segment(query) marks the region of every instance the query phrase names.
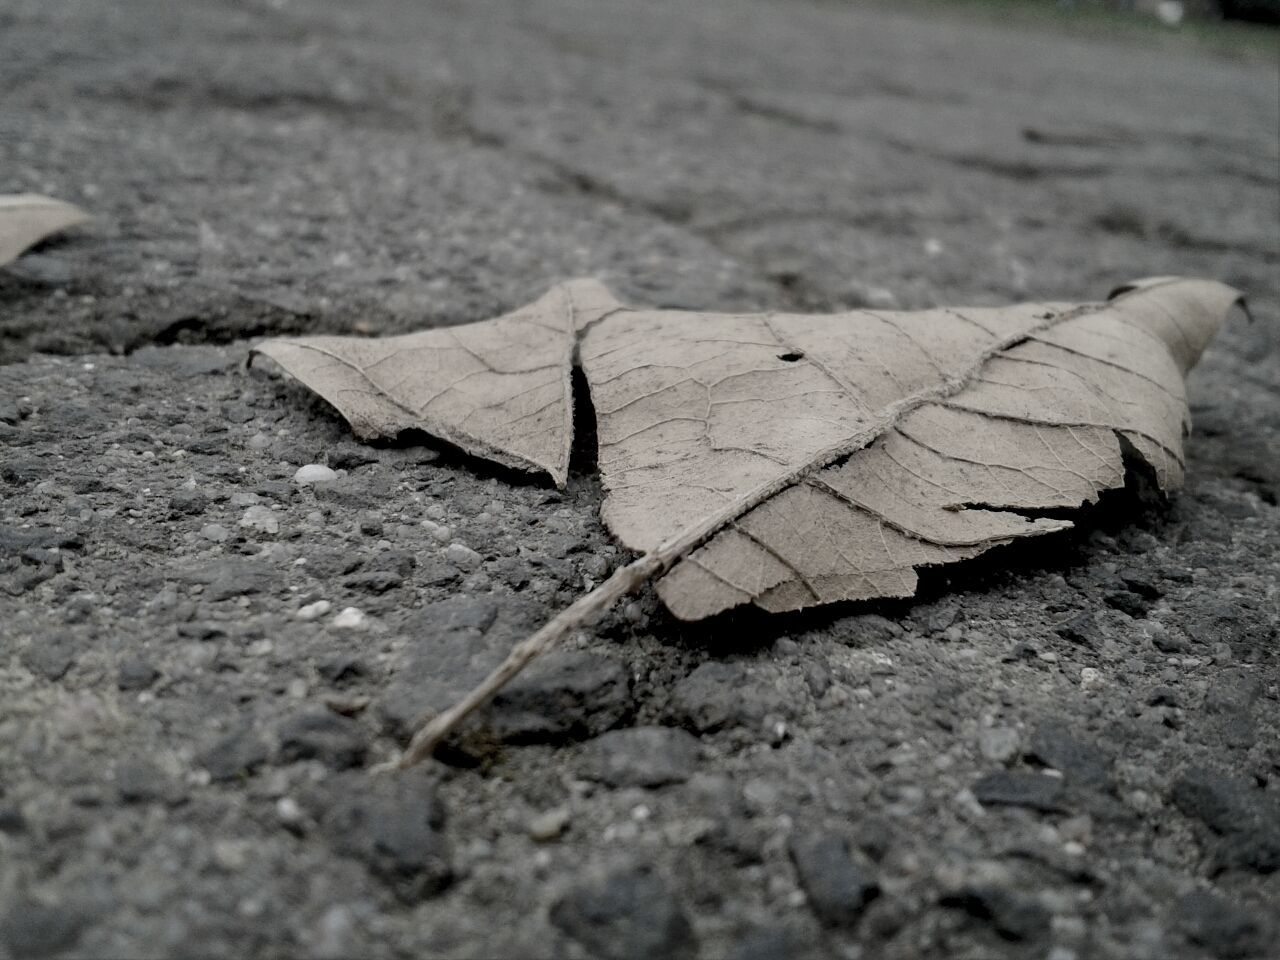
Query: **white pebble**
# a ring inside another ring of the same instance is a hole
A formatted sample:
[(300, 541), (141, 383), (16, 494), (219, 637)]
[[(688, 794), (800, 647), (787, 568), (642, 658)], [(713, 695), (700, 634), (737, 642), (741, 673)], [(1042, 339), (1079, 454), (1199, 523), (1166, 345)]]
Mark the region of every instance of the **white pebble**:
[(272, 510), (268, 507), (261, 505), (255, 505), (246, 509), (239, 522), (239, 526), (270, 534), (277, 534), (280, 528), (279, 521)]
[(332, 609), (332, 604), (326, 600), (319, 600), (301, 607), (295, 615), (297, 619), (304, 621), (313, 621), (327, 614)]
[(561, 806), (553, 808), (532, 818), (528, 825), (528, 832), (532, 839), (543, 842), (555, 839), (562, 835), (568, 827), (571, 819), (569, 808)]
[(213, 542), (222, 543), (229, 539), (230, 533), (222, 524), (211, 523), (204, 525), (201, 529), (200, 534), (203, 538)]
[(331, 481), (337, 479), (337, 473), (329, 467), (319, 464), (307, 464), (298, 468), (293, 477), (294, 482), (303, 485), (309, 485), (314, 483)]
[(366, 616), (360, 609), (353, 607), (346, 607), (333, 619), (333, 626), (337, 628), (348, 629), (360, 628), (365, 622)]
[(276, 806), (277, 816), (282, 823), (288, 825), (296, 825), (301, 823), (304, 818), (303, 812), (296, 800), (286, 795), (278, 800)]
[(1086, 687), (1096, 685), (1101, 682), (1101, 673), (1095, 668), (1085, 667), (1080, 670), (1080, 677), (1081, 685)]

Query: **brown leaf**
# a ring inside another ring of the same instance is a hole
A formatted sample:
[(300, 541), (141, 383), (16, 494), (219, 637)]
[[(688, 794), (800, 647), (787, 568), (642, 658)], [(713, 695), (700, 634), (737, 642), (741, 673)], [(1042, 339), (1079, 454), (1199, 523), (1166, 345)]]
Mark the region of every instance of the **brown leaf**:
[(1002, 543), (1071, 527), (1070, 520), (1024, 517), (1021, 512), (1079, 506), (1124, 481), (1122, 442), (1147, 459), (1166, 491), (1182, 484), (1182, 435), (1189, 426), (1182, 374), (1197, 357), (1239, 294), (1205, 281), (1151, 280), (1098, 305), (1028, 304), (999, 309), (744, 316), (651, 311), (616, 313), (586, 333), (581, 354), (597, 412), (605, 523), (631, 549), (648, 552), (713, 516), (726, 517), (715, 536), (680, 562), (658, 585), (659, 594), (676, 616), (695, 620), (745, 602), (776, 612), (848, 599), (912, 595), (916, 568), (968, 558)]
[(35, 194), (0, 195), (0, 266), (11, 262), (36, 243), (55, 233), (89, 221), (91, 217), (78, 207), (66, 202)]
[(1241, 296), (1217, 282), (1158, 277), (1128, 285), (1101, 304), (1030, 303), (1011, 307), (806, 315), (774, 313), (750, 315), (623, 308), (600, 285), (582, 281), (558, 287), (533, 306), (486, 324), (375, 341), (323, 338), (269, 342), (259, 347), (336, 404), (363, 436), (420, 426), (493, 459), (542, 468), (563, 483), (571, 437), (569, 375), (575, 337), (596, 411), (604, 521), (620, 541), (641, 555), (524, 642), (487, 681), (417, 735), (404, 762), (416, 760), (538, 653), (627, 592), (658, 576), (657, 592), (676, 616), (693, 621), (747, 602), (777, 612), (850, 599), (912, 595), (919, 567), (957, 561), (1017, 539), (1070, 528), (1055, 511), (1095, 501), (1103, 490), (1123, 485), (1126, 453), (1144, 458), (1165, 491), (1181, 486), (1188, 415), (1183, 378)]

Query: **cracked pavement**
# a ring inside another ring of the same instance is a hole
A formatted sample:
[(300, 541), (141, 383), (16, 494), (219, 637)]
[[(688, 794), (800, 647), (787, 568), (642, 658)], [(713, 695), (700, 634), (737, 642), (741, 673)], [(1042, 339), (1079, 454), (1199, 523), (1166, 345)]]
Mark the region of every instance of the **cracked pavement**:
[[(11, 0), (0, 11), (0, 192), (40, 191), (82, 204), (97, 220), (0, 271), (0, 957), (391, 956), (1178, 958), (1265, 956), (1280, 898), (1280, 594), (1280, 320), (1276, 64), (1245, 47), (1232, 56), (1183, 35), (1097, 37), (959, 7), (711, 0), (707, 3), (257, 2), (66, 4)], [(434, 765), (401, 779), (372, 776), (423, 710), (443, 707), (521, 638), (624, 559), (601, 526), (588, 437), (564, 493), (427, 443), (360, 446), (326, 405), (244, 360), (256, 336), (305, 331), (384, 333), (491, 318), (574, 276), (597, 276), (632, 303), (725, 310), (883, 308), (1098, 297), (1135, 276), (1212, 276), (1247, 292), (1254, 321), (1233, 320), (1192, 375), (1187, 488), (1166, 504), (1144, 497), (1142, 478), (1089, 514), (1076, 531), (927, 576), (919, 600), (679, 625), (647, 593), (625, 604), (513, 687)], [(337, 477), (299, 485), (297, 468), (318, 462)]]

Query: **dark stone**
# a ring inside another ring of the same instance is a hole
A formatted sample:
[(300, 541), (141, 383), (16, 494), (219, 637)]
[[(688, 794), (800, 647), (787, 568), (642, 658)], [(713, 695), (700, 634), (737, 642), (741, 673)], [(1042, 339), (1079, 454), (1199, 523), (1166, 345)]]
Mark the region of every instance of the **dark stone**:
[(185, 581), (205, 585), (204, 597), (214, 602), (239, 596), (260, 593), (269, 588), (276, 577), (270, 569), (260, 562), (241, 558), (231, 557), (213, 561), (191, 570), (185, 571), (180, 575)]
[(0, 922), (0, 940), (14, 957), (33, 960), (58, 953), (74, 945), (92, 919), (90, 912), (78, 906), (49, 905), (24, 897), (14, 901)]
[(1182, 813), (1201, 822), (1219, 838), (1213, 852), (1219, 868), (1240, 867), (1268, 875), (1280, 868), (1280, 805), (1263, 791), (1235, 778), (1204, 768), (1191, 768), (1173, 784), (1171, 799)]
[(551, 742), (595, 736), (618, 725), (631, 711), (630, 678), (625, 668), (612, 658), (583, 651), (558, 651), (547, 655), (498, 694), (485, 718), (486, 726), (508, 742)]
[(1190, 584), (1194, 582), (1194, 573), (1189, 569), (1179, 567), (1165, 566), (1158, 567), (1158, 574), (1162, 579), (1181, 584)]
[(359, 590), (375, 594), (382, 594), (401, 585), (404, 577), (394, 572), (388, 571), (372, 571), (351, 576), (343, 580), (343, 585), (350, 589)]
[(123, 803), (146, 803), (153, 802), (176, 804), (186, 799), (186, 793), (181, 783), (170, 777), (154, 764), (143, 759), (132, 759), (119, 762), (115, 768), (115, 781), (117, 792)]
[(294, 484), (283, 481), (263, 481), (255, 486), (254, 491), (263, 496), (269, 497), (278, 502), (284, 502), (292, 499), (299, 493), (298, 488)]
[(0, 806), (0, 833), (12, 836), (26, 832), (28, 824), (22, 812), (17, 806)]
[(392, 572), (402, 578), (408, 577), (413, 571), (417, 564), (417, 559), (412, 552), (405, 550), (389, 550), (375, 555), (368, 564), (367, 569), (382, 572)]
[(1251, 913), (1209, 891), (1197, 890), (1181, 898), (1176, 905), (1174, 916), (1178, 926), (1190, 941), (1208, 950), (1213, 956), (1227, 960), (1260, 955), (1263, 951), (1266, 932), (1261, 921)]
[(768, 713), (788, 712), (788, 704), (780, 692), (767, 684), (754, 681), (743, 663), (710, 661), (701, 664), (676, 683), (671, 695), (669, 710), (673, 719), (683, 726), (699, 732), (709, 732), (735, 725), (757, 727)]
[(406, 623), (404, 629), (415, 640), (406, 665), (398, 669), (377, 707), (391, 735), (406, 736), (422, 712), (444, 710), (470, 689), (506, 656), (511, 647), (545, 619), (543, 608), (531, 601), (507, 598), (500, 607), (492, 600), (457, 595), (421, 608)]
[(1254, 707), (1264, 688), (1254, 671), (1242, 667), (1223, 669), (1211, 679), (1202, 705), (1207, 716), (1206, 730), (1211, 737), (1215, 733), (1230, 747), (1246, 749), (1256, 741), (1257, 735)]
[(198, 756), (197, 763), (206, 770), (214, 781), (228, 781), (247, 776), (269, 759), (270, 753), (267, 745), (251, 726), (246, 726), (219, 740)]
[[(426, 557), (417, 571), (416, 581), (425, 586), (449, 586), (461, 580), (461, 572), (451, 564), (438, 557)], [(520, 586), (528, 583), (527, 578)]]
[(1021, 806), (1043, 812), (1060, 812), (1062, 808), (1063, 781), (1059, 778), (1029, 771), (1000, 770), (983, 777), (973, 786), (973, 792), (978, 801), (985, 805)]
[(853, 860), (845, 838), (829, 832), (802, 832), (791, 835), (789, 847), (790, 856), (813, 913), (824, 926), (850, 928), (856, 926), (865, 908), (879, 893), (879, 885)]
[(997, 887), (974, 886), (946, 896), (939, 901), (944, 906), (963, 910), (971, 916), (989, 923), (1002, 938), (1012, 941), (1039, 941), (1049, 936), (1052, 918), (1049, 911), (1034, 898)]
[(959, 613), (959, 606), (955, 603), (942, 605), (928, 613), (924, 623), (925, 629), (932, 634), (941, 633), (953, 624), (957, 620)]
[(14, 485), (23, 486), (38, 482), (50, 471), (41, 459), (33, 460), (7, 460), (0, 464), (0, 478)]
[(326, 460), (328, 465), (334, 469), (351, 469), (371, 463), (377, 462), (378, 458), (372, 448), (358, 444), (347, 442), (343, 442), (335, 445), (326, 451)]
[(1254, 670), (1244, 667), (1235, 667), (1221, 670), (1210, 679), (1203, 703), (1204, 709), (1211, 714), (1229, 714), (1237, 711), (1250, 709), (1264, 691), (1264, 686)]
[(341, 477), (337, 479), (315, 483), (311, 488), (316, 498), (340, 507), (357, 510), (374, 508), (386, 500), (392, 489), (386, 482), (377, 482), (373, 479), (376, 475), (367, 471), (357, 477)]
[(781, 958), (793, 958), (806, 955), (806, 941), (799, 933), (786, 926), (774, 923), (750, 929), (733, 944), (725, 960), (781, 960)]
[(1191, 649), (1191, 645), (1187, 639), (1180, 635), (1172, 632), (1163, 632), (1152, 637), (1152, 642), (1156, 649), (1165, 653), (1185, 653)]
[(464, 630), (486, 631), (493, 625), (498, 615), (498, 606), (493, 600), (455, 597), (424, 607), (416, 627), (434, 632), (448, 632)]
[(814, 699), (820, 699), (831, 686), (831, 673), (824, 663), (813, 661), (804, 663), (803, 672), (805, 681)]
[(130, 658), (120, 664), (117, 675), (117, 687), (122, 690), (137, 690), (146, 689), (159, 678), (160, 672), (149, 662), (135, 658)]
[(20, 656), (21, 663), (33, 673), (49, 681), (57, 681), (66, 674), (75, 661), (74, 645), (67, 637), (59, 636), (28, 646)]
[(1146, 616), (1150, 608), (1150, 603), (1140, 595), (1129, 590), (1113, 590), (1104, 594), (1103, 599), (1106, 604), (1136, 619), (1140, 619)]
[(379, 519), (375, 517), (365, 517), (360, 519), (359, 526), (360, 531), (364, 536), (379, 537), (383, 536), (385, 530), (383, 522)]
[(317, 667), (318, 672), (322, 678), (335, 685), (342, 685), (367, 675), (368, 671), (367, 667), (361, 658), (346, 653), (323, 661)]
[(224, 419), (233, 424), (242, 424), (251, 421), (255, 415), (253, 410), (245, 404), (228, 402), (221, 405), (220, 411)]
[(55, 571), (62, 571), (65, 561), (62, 553), (44, 548), (32, 547), (22, 551), (21, 556), (22, 561), (32, 565), (53, 567)]
[(208, 503), (208, 497), (198, 490), (180, 490), (170, 498), (170, 511), (176, 515), (195, 515), (204, 511)]
[(174, 630), (180, 638), (207, 641), (217, 639), (227, 635), (227, 628), (221, 624), (205, 621), (179, 623)]
[(1158, 583), (1157, 579), (1148, 571), (1141, 568), (1130, 567), (1121, 569), (1118, 573), (1119, 578), (1129, 590), (1146, 600), (1153, 601), (1163, 596), (1163, 592)]
[(1069, 784), (1099, 788), (1109, 784), (1112, 758), (1097, 745), (1076, 735), (1062, 723), (1050, 722), (1039, 726), (1033, 734), (1026, 754), (1029, 758), (1064, 773)]
[(897, 623), (879, 614), (866, 614), (850, 618), (850, 624), (853, 628), (846, 636), (843, 631), (836, 639), (843, 643), (871, 647), (878, 646), (891, 641), (902, 634), (903, 628)]
[(667, 727), (649, 726), (610, 731), (588, 742), (582, 752), (586, 762), (586, 776), (615, 787), (630, 786), (655, 787), (686, 780), (696, 769), (700, 751), (700, 742), (686, 731)]
[(1163, 686), (1153, 689), (1146, 699), (1149, 706), (1161, 706), (1176, 707), (1180, 705), (1180, 698), (1178, 692), (1171, 688), (1166, 686)]
[(553, 904), (549, 914), (552, 924), (592, 953), (606, 960), (691, 960), (697, 954), (697, 941), (692, 927), (679, 901), (659, 875), (650, 868), (631, 866), (614, 871), (601, 882), (587, 882), (576, 886)]
[(1097, 641), (1097, 628), (1092, 614), (1086, 612), (1077, 615), (1054, 627), (1054, 631), (1063, 638), (1071, 642), (1092, 647)]
[(30, 548), (54, 549), (79, 549), (83, 544), (81, 536), (76, 533), (43, 528), (24, 528), (0, 524), (0, 556), (17, 555)]
[(358, 723), (324, 708), (307, 709), (280, 724), (278, 731), (282, 762), (292, 762), (305, 759), (317, 759), (338, 770), (359, 765), (367, 752), (367, 738), (363, 729)]
[(444, 832), (445, 810), (437, 795), (437, 784), (426, 772), (411, 770), (388, 776), (349, 772), (330, 778), (321, 791), (306, 798), (323, 833), (335, 850), (363, 862), (371, 873), (387, 883), (400, 899), (409, 903), (440, 893), (453, 879), (449, 847)]

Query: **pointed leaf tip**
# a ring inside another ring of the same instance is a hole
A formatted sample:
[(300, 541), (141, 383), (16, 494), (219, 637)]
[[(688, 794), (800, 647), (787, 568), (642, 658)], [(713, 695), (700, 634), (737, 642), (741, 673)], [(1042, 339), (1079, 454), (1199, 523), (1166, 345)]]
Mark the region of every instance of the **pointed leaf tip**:
[(572, 368), (579, 330), (621, 306), (604, 285), (591, 279), (559, 284), (534, 303), (497, 318), (476, 323), (378, 339), (341, 336), (323, 336), (271, 339), (255, 347), (333, 405), (349, 422), (357, 436), (366, 439), (389, 438), (409, 429), (422, 430), (473, 454), (516, 469), (546, 472), (560, 488), (566, 483), (573, 435)]
[(38, 194), (18, 194), (14, 195), (0, 195), (0, 267), (13, 261), (33, 245), (54, 234), (93, 219), (84, 210), (70, 203)]

